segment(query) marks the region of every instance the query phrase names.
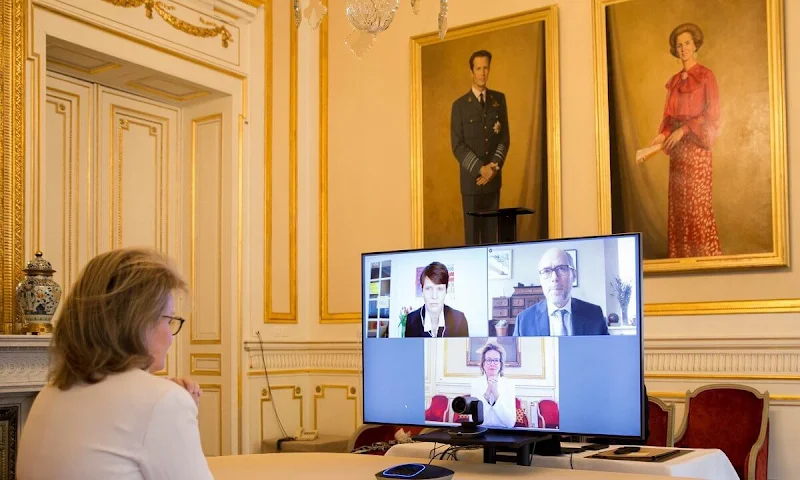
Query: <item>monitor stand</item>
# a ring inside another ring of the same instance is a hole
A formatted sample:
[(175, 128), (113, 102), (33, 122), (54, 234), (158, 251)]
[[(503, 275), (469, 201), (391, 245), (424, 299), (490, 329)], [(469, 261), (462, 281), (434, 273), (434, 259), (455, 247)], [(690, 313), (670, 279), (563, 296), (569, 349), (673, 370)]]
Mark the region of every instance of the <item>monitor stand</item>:
[(451, 436), (448, 430), (444, 429), (414, 436), (413, 440), (456, 445), (478, 445), (483, 447), (484, 455), (484, 463), (495, 464), (499, 462), (512, 462), (524, 466), (531, 466), (531, 454), (544, 455), (561, 455), (560, 441), (559, 436), (547, 433), (503, 431), (488, 430), (481, 435), (470, 437)]

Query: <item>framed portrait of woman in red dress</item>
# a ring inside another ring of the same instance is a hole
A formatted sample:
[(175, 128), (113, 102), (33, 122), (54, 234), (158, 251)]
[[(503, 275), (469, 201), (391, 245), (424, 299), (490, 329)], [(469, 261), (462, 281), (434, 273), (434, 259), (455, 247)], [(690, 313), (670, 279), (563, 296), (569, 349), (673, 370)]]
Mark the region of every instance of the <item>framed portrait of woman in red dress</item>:
[(645, 272), (666, 272), (788, 265), (787, 190), (782, 0), (671, 1), (639, 0), (594, 0), (594, 23), (598, 141), (599, 220), (602, 233), (641, 232)]

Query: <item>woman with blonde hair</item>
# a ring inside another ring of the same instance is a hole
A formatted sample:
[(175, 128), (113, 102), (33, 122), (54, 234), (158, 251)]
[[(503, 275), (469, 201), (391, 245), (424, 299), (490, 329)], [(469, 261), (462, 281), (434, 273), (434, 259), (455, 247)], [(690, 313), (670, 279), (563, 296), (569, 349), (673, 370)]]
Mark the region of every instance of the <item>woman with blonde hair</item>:
[(516, 409), (515, 386), (512, 381), (504, 377), (504, 365), (506, 358), (505, 349), (500, 345), (489, 340), (479, 351), (480, 357), (480, 368), (481, 376), (472, 381), (470, 395), (480, 400), (483, 405), (484, 420), (482, 426), (489, 427), (512, 428), (516, 425)]
[(65, 300), (56, 320), (52, 339), (49, 382), (36, 397), (22, 432), (17, 465), (17, 479), (22, 480), (70, 480), (213, 479), (200, 445), (196, 398), (199, 392), (195, 384), (185, 381), (171, 381), (151, 374), (164, 368), (167, 351), (185, 320), (175, 315), (174, 292), (186, 289), (185, 282), (166, 256), (149, 249), (119, 249), (99, 255), (87, 263)]

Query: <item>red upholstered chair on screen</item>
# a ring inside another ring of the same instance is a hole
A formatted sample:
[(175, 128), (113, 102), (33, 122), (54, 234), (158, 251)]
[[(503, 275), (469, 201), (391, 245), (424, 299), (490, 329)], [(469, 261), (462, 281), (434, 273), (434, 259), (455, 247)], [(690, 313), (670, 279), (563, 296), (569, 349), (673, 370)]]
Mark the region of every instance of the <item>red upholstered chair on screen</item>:
[(741, 480), (767, 480), (769, 426), (768, 422), (769, 402), (769, 392), (761, 393), (749, 386), (729, 384), (704, 385), (692, 392), (687, 390), (684, 422), (676, 438), (675, 446), (683, 448), (717, 448), (725, 452)]
[(516, 413), (516, 420), (515, 427), (529, 427), (529, 420), (527, 415), (525, 412), (527, 408), (527, 402), (523, 402), (518, 398), (515, 399)]
[(661, 400), (655, 397), (648, 396), (649, 410), (648, 420), (649, 434), (644, 445), (653, 446), (671, 447), (674, 445), (673, 426), (674, 410), (675, 408), (673, 404), (668, 405)]
[(442, 395), (434, 395), (431, 400), (431, 404), (425, 412), (425, 420), (428, 421), (445, 422), (446, 420), (450, 402), (446, 396)]
[(552, 400), (547, 399), (539, 401), (538, 405), (540, 418), (539, 421), (539, 427), (546, 428), (559, 428), (560, 421), (559, 418), (559, 411), (558, 404)]

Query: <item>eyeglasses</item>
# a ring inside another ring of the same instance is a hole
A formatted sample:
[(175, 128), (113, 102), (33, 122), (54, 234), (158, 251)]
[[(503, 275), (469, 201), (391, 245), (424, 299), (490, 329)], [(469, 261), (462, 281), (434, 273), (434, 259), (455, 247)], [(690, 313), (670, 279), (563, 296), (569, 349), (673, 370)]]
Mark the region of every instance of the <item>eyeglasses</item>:
[(173, 336), (177, 335), (181, 329), (185, 319), (181, 317), (175, 316), (165, 315), (161, 316), (169, 319), (169, 326)]
[(568, 265), (558, 265), (551, 268), (549, 267), (539, 270), (539, 273), (542, 278), (548, 278), (552, 277), (554, 271), (558, 277), (566, 277), (573, 268)]
[(501, 359), (487, 358), (485, 360), (484, 358), (484, 363), (490, 363), (497, 364), (501, 363)]

